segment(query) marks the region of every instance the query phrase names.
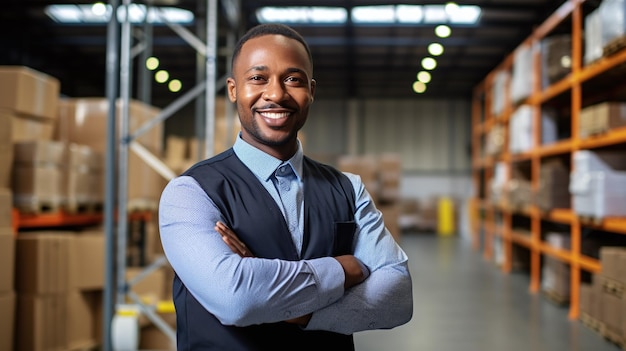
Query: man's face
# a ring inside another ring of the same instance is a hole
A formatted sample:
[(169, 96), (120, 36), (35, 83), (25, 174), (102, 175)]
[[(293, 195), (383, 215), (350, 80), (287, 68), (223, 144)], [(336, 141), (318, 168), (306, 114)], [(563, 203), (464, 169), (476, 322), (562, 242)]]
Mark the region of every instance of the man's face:
[(248, 40), (243, 46), (240, 53), (233, 66), (233, 77), (227, 80), (229, 97), (232, 102), (236, 102), (242, 129), (242, 136), (244, 140), (262, 150), (274, 155), (279, 154), (283, 155), (295, 152), (297, 133), (306, 122), (310, 105), (313, 101), (315, 83), (312, 79), (312, 65), (302, 44), (295, 40), (279, 35), (266, 35)]

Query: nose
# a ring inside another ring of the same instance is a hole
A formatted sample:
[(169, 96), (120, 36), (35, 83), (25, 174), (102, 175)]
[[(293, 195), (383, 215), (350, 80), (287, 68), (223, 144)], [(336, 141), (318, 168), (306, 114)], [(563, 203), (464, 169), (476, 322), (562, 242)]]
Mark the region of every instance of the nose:
[(262, 96), (264, 100), (273, 101), (282, 101), (286, 94), (286, 90), (284, 86), (282, 81), (278, 80), (270, 80), (266, 86), (266, 88)]

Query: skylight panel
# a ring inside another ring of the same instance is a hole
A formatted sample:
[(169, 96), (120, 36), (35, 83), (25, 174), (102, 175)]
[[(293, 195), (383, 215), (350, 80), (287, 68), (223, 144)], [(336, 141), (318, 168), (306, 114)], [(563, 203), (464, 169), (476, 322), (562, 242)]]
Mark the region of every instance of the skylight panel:
[(424, 16), (422, 6), (416, 5), (396, 5), (396, 18), (399, 23), (421, 23)]
[[(97, 23), (101, 24), (108, 23), (112, 12), (110, 5), (105, 5), (105, 9), (103, 12), (101, 7), (96, 11), (93, 5), (84, 4), (78, 5), (61, 4), (59, 5), (50, 5), (46, 7), (45, 12), (50, 18), (59, 23), (73, 24), (88, 23)], [(132, 23), (142, 23), (146, 17), (149, 23), (162, 23), (164, 18), (171, 23), (188, 24), (193, 23), (194, 19), (193, 13), (187, 10), (173, 7), (151, 7), (149, 8), (142, 4), (131, 4), (128, 9), (128, 17)], [(118, 18), (121, 22), (126, 16), (126, 11), (124, 7), (120, 6), (117, 13)]]
[(380, 6), (358, 6), (352, 9), (352, 21), (355, 23), (395, 23), (395, 6), (391, 5), (382, 5)]
[[(476, 6), (456, 5), (452, 6), (448, 5), (392, 5), (358, 6), (351, 9), (350, 16), (353, 23), (362, 25), (373, 24), (474, 24), (479, 20), (481, 12), (480, 7)], [(312, 6), (308, 7), (263, 7), (258, 9), (256, 13), (257, 19), (262, 23), (274, 22), (281, 23), (314, 24), (319, 23), (334, 23), (345, 24), (348, 19), (347, 9), (340, 7), (321, 7)]]
[(283, 23), (345, 23), (347, 20), (347, 12), (344, 8), (338, 7), (263, 7), (257, 10), (256, 14), (259, 22), (264, 23), (278, 22)]

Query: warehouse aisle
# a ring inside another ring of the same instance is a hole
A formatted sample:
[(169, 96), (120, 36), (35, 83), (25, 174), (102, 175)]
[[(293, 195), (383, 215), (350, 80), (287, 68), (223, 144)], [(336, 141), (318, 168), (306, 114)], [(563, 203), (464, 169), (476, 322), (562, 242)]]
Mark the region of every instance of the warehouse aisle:
[(522, 273), (503, 274), (491, 263), (484, 260), (479, 252), (473, 251), (468, 240), (457, 237), (441, 237), (421, 233), (404, 235), (402, 245), (409, 256), (414, 285), (414, 318), (407, 324), (392, 330), (370, 331), (355, 334), (356, 351), (435, 351), (505, 351), (619, 351), (618, 347), (606, 341), (598, 334), (577, 321), (568, 321), (568, 308), (554, 305), (539, 294), (528, 294), (529, 281), (528, 276)]

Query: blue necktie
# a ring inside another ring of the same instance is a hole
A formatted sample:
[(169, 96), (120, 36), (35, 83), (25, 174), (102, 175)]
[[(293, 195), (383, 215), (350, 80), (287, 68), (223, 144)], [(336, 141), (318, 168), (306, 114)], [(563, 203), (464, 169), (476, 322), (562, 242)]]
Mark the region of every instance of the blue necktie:
[(283, 213), (293, 240), (298, 252), (300, 252), (302, 244), (302, 236), (299, 227), (299, 205), (302, 194), (301, 193), (297, 178), (292, 168), (289, 164), (283, 164), (275, 170), (276, 186), (278, 190), (283, 207)]

